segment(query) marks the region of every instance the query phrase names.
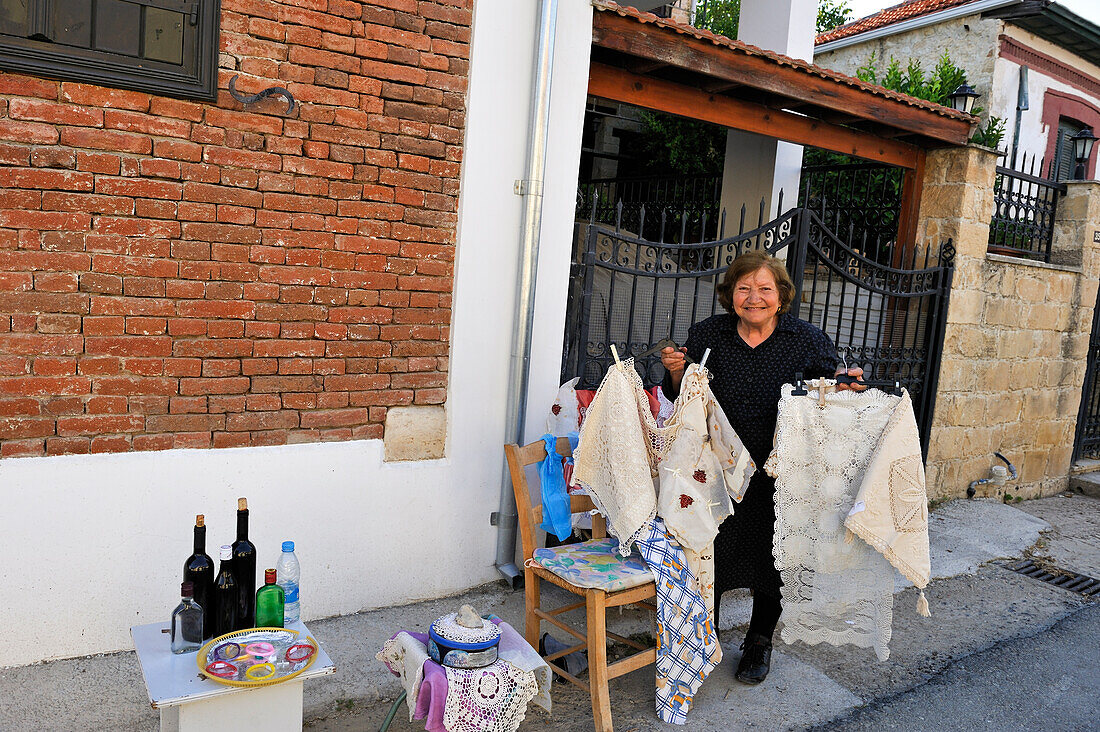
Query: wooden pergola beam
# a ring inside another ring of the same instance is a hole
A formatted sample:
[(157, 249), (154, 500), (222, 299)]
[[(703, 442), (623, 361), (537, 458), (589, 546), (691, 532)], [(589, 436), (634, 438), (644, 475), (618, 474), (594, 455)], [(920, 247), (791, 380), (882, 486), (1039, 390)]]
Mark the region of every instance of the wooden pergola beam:
[(659, 111), (682, 115), (730, 128), (756, 133), (798, 144), (806, 145), (911, 169), (916, 168), (922, 150), (916, 146), (879, 137), (789, 112), (771, 109), (763, 105), (705, 92), (688, 86), (634, 74), (616, 67), (593, 63), (590, 68), (588, 94)]
[(952, 145), (964, 145), (969, 138), (972, 122), (966, 119), (950, 117), (807, 72), (766, 57), (750, 54), (734, 49), (717, 47), (714, 43), (653, 24), (641, 27), (637, 20), (610, 12), (595, 12), (593, 20), (593, 45), (643, 59), (658, 60), (680, 69), (772, 93), (809, 104), (819, 109), (848, 113), (863, 119), (872, 120)]

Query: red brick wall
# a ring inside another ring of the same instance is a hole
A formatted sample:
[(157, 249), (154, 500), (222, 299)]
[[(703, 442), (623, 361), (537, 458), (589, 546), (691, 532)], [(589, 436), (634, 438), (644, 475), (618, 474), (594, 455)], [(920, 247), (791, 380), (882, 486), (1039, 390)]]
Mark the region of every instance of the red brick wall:
[[(472, 0), (222, 0), (219, 101), (203, 104), (75, 83), (0, 73), (0, 455), (12, 456), (273, 444), (380, 437), (387, 406), (445, 401), (454, 246)], [(244, 108), (227, 94), (228, 81), (239, 72), (237, 90), (248, 94), (273, 85), (286, 86), (301, 104), (290, 116), (278, 96)]]

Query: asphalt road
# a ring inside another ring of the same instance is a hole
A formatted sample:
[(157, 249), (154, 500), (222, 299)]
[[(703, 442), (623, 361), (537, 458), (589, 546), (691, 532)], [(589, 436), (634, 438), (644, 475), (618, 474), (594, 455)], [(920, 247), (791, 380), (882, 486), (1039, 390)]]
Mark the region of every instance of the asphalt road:
[(1033, 636), (1001, 643), (956, 662), (934, 679), (910, 690), (859, 709), (847, 717), (816, 728), (820, 730), (965, 730), (972, 732), (983, 730), (1100, 730), (1100, 604), (1092, 604)]

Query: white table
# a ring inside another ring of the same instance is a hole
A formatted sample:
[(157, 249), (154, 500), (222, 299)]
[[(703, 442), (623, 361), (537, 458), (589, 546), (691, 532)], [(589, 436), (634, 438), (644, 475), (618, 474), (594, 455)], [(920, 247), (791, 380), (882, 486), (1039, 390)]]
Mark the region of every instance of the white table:
[[(318, 645), (318, 657), (307, 671), (286, 682), (258, 688), (238, 688), (217, 683), (199, 675), (195, 652), (176, 655), (170, 651), (170, 635), (161, 631), (169, 626), (164, 622), (132, 627), (131, 632), (152, 706), (160, 711), (162, 732), (185, 732), (251, 728), (271, 730), (302, 730), (303, 680), (334, 673), (335, 666), (325, 650)], [(300, 633), (303, 638), (310, 635), (306, 626), (298, 622), (286, 626)]]

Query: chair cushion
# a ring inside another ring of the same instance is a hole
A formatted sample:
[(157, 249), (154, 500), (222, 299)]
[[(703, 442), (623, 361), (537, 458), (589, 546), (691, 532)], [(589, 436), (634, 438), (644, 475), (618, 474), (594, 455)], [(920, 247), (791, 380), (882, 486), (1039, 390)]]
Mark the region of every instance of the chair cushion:
[(626, 557), (618, 555), (618, 540), (612, 537), (601, 539), (549, 548), (539, 548), (534, 551), (533, 560), (544, 568), (578, 587), (602, 589), (608, 593), (638, 586), (653, 581), (654, 577), (636, 550)]

